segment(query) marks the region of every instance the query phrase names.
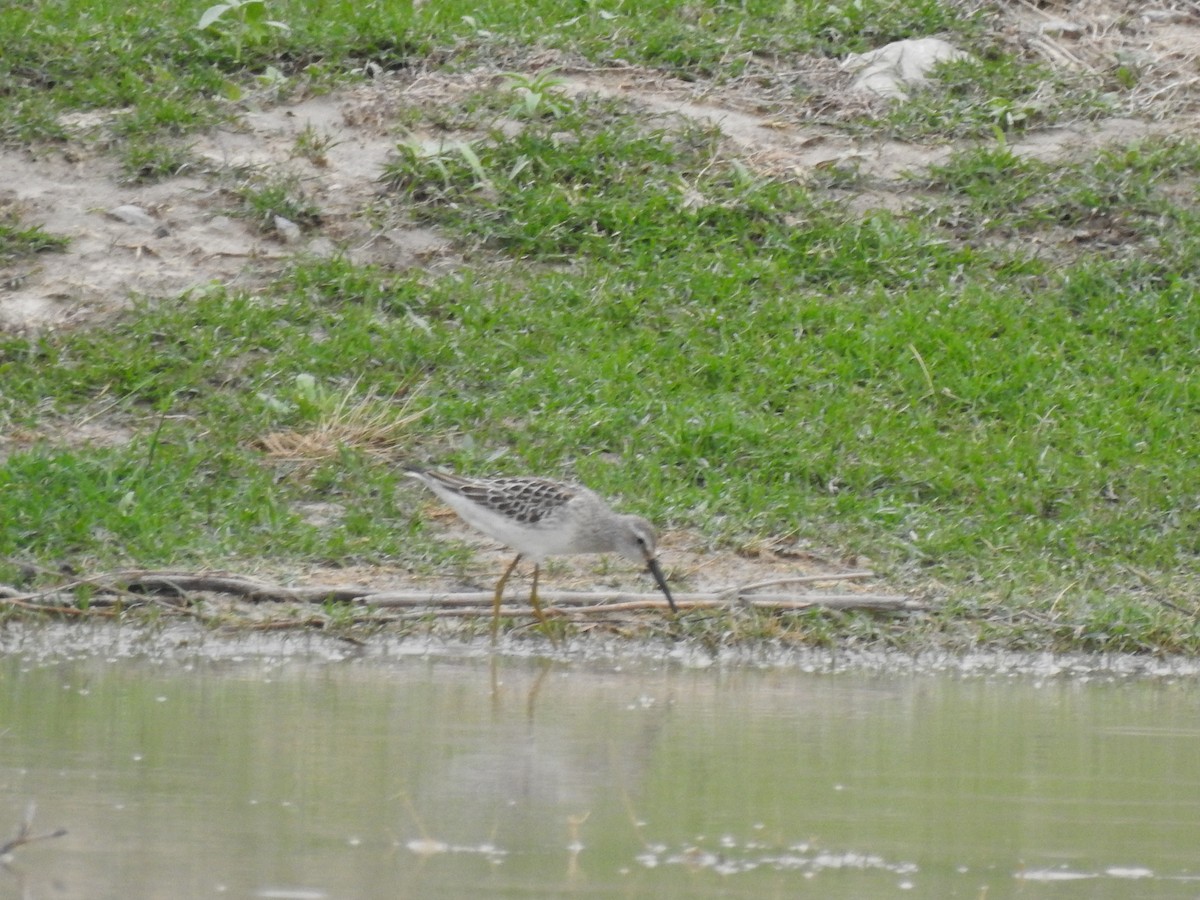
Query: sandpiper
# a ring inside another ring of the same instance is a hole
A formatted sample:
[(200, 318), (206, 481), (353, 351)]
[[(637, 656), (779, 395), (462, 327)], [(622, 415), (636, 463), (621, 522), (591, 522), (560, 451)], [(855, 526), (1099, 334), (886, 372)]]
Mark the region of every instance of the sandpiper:
[(646, 565), (667, 600), (673, 614), (678, 611), (655, 555), (655, 534), (649, 522), (639, 516), (616, 514), (597, 494), (587, 488), (535, 477), (470, 478), (407, 465), (407, 474), (425, 484), (466, 522), (496, 540), (517, 551), (517, 555), (504, 572), (495, 587), (492, 635), (497, 633), (502, 592), (509, 577), (523, 556), (535, 562), (530, 602), (539, 621), (546, 622), (537, 594), (540, 565), (550, 555), (603, 553), (614, 552)]

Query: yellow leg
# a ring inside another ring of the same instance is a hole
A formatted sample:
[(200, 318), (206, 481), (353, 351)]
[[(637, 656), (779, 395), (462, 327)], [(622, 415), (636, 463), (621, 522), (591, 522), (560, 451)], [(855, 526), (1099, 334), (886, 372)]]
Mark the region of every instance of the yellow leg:
[[(493, 611), (493, 617), (491, 629), (491, 634), (492, 642), (495, 643), (497, 636), (500, 610), (503, 590), (511, 574), (522, 557), (519, 553), (506, 569), (497, 583), (494, 596)], [(535, 584), (536, 582), (536, 568), (535, 570)]]
[(542, 608), (538, 597), (537, 590), (540, 568), (537, 564), (535, 564), (531, 594), (530, 598), (533, 611), (535, 616), (547, 634), (548, 622)]

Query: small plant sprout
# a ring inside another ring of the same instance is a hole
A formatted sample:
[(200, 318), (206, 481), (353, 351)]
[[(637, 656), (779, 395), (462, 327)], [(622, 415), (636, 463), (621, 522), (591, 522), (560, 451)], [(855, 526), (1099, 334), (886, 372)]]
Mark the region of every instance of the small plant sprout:
[[(456, 141), (432, 149), (410, 141), (398, 144), (391, 160), (385, 164), (381, 179), (393, 189), (408, 191), (414, 200), (432, 200), (458, 191), (490, 187), (492, 182), (476, 150), (468, 142)], [(431, 187), (430, 171), (441, 181), (441, 191)]]
[(265, 0), (228, 0), (209, 7), (203, 12), (196, 26), (197, 30), (227, 37), (235, 43), (240, 58), (246, 47), (256, 47), (265, 44), (273, 35), (291, 30), (286, 23), (268, 18)]
[(521, 119), (560, 118), (569, 110), (570, 104), (563, 95), (562, 90), (563, 81), (553, 75), (554, 69), (531, 76), (515, 73), (509, 73), (505, 75), (510, 90), (516, 98), (509, 110), (510, 117)]
[(296, 178), (283, 177), (269, 180), (248, 183), (241, 186), (235, 192), (243, 204), (241, 214), (252, 220), (265, 233), (279, 230), (280, 219), (292, 223), (299, 228), (315, 226), (321, 222), (320, 210), (304, 193)]
[(328, 163), (326, 152), (338, 143), (334, 136), (328, 133), (319, 132), (310, 122), (306, 124), (296, 138), (294, 146), (294, 155), (307, 159), (315, 165), (324, 168)]

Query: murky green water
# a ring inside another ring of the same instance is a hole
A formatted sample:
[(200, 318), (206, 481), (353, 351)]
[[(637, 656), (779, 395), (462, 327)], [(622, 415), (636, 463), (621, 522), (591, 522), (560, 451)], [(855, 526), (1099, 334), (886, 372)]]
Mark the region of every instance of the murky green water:
[(66, 837), (20, 848), (0, 878), (0, 898), (359, 898), (509, 896), (1118, 898), (1200, 896), (1200, 687), (1192, 680), (1085, 683), (1064, 680), (723, 670), (644, 664), (631, 667), (477, 659), (166, 661), (83, 659), (67, 662), (0, 656), (0, 843), (36, 800), (35, 831), (67, 827)]

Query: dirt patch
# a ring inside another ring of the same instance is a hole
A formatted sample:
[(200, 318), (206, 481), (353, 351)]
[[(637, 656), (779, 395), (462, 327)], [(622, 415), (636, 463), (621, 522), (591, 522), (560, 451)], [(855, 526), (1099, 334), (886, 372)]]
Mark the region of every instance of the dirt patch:
[[(16, 208), (24, 221), (71, 240), (66, 252), (41, 254), (5, 270), (0, 295), (0, 330), (23, 331), (77, 325), (127, 307), (134, 298), (171, 296), (208, 285), (254, 286), (298, 255), (346, 254), (356, 262), (431, 267), (452, 258), (450, 242), (430, 229), (380, 223), (363, 215), (378, 194), (381, 167), (397, 138), (358, 113), (364, 93), (403, 91), (402, 84), (378, 85), (245, 113), (236, 126), (201, 135), (190, 144), (197, 172), (149, 185), (128, 184), (115, 160), (73, 149), (66, 153), (50, 148), (0, 151), (0, 207)], [(293, 177), (321, 212), (322, 227), (290, 243), (237, 214), (230, 186), (256, 173)], [(330, 144), (318, 161), (297, 155), (297, 139), (306, 129), (330, 137)]]

